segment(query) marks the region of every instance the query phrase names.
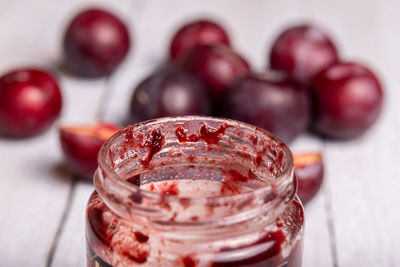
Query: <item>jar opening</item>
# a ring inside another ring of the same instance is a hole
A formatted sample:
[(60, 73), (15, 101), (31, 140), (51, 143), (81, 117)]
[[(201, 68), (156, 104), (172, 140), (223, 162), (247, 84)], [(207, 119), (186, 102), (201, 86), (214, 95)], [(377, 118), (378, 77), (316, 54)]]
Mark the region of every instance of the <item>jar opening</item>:
[(262, 209), (270, 209), (293, 199), (296, 189), (293, 173), (293, 159), (290, 151), (284, 143), (268, 132), (253, 126), (233, 120), (194, 116), (157, 119), (129, 126), (112, 137), (104, 144), (99, 154), (99, 167), (94, 179), (95, 187), (106, 203), (110, 207), (121, 216), (126, 217), (141, 215), (161, 223), (196, 224), (229, 217), (231, 221), (242, 220)]

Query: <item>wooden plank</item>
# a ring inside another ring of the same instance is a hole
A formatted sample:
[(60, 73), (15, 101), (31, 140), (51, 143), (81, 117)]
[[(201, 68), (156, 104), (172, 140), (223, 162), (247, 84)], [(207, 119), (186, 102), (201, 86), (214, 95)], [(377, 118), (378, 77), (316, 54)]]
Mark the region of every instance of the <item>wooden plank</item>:
[(315, 1), (313, 18), (327, 24), (336, 34), (342, 47), (343, 55), (349, 58), (360, 58), (378, 70), (386, 86), (387, 95), (384, 112), (376, 125), (362, 137), (356, 140), (347, 142), (328, 142), (326, 156), (328, 164), (327, 174), (328, 186), (332, 194), (332, 212), (337, 251), (337, 265), (341, 267), (360, 266), (395, 266), (400, 260), (398, 249), (400, 245), (400, 234), (397, 230), (397, 226), (400, 219), (397, 202), (397, 191), (400, 185), (398, 169), (393, 166), (397, 153), (396, 149), (397, 137), (396, 132), (400, 127), (399, 110), (395, 102), (400, 96), (399, 90), (395, 87), (400, 85), (400, 81), (398, 77), (398, 67), (392, 59), (399, 56), (398, 50), (400, 39), (397, 33), (400, 20), (395, 10), (400, 6), (396, 1), (343, 1), (325, 2)]
[(72, 266), (86, 266), (86, 241), (84, 224), (85, 226), (85, 214), (87, 201), (94, 188), (92, 184), (84, 182), (78, 182), (74, 188), (73, 195), (70, 204), (70, 210), (65, 219), (64, 223), (53, 261), (51, 266)]
[[(50, 130), (41, 136), (20, 140), (0, 139), (2, 170), (2, 179), (0, 179), (0, 209), (3, 215), (0, 221), (0, 254), (3, 266), (45, 266), (49, 256), (65, 207), (71, 188), (71, 180), (68, 173), (64, 173), (59, 166), (63, 160), (58, 141), (58, 133), (55, 124)], [(89, 80), (80, 85), (77, 79), (68, 78), (58, 71), (57, 66), (60, 60), (59, 47), (60, 41), (68, 14), (75, 9), (79, 1), (56, 2), (43, 0), (33, 2), (15, 1), (2, 5), (0, 20), (0, 34), (3, 40), (0, 44), (0, 71), (4, 72), (19, 66), (38, 66), (52, 70), (58, 75), (64, 99), (64, 104), (61, 120), (78, 122), (93, 120), (94, 111), (101, 92), (93, 87), (102, 88), (105, 80)]]
[[(69, 189), (69, 181), (54, 174), (54, 167), (57, 163), (59, 158), (57, 147), (56, 133), (54, 128), (43, 135), (29, 139), (19, 140), (0, 139), (2, 171), (0, 182), (0, 193), (1, 197), (0, 208), (2, 215), (0, 222), (0, 252), (3, 266), (41, 266), (45, 265), (48, 251), (50, 247), (60, 219)], [(3, 40), (0, 44), (0, 51), (1, 57), (0, 68), (2, 73), (20, 65), (50, 65), (51, 55), (46, 53), (45, 46), (36, 48), (36, 52), (30, 45), (38, 42), (37, 30), (44, 28), (45, 20), (37, 19), (35, 25), (30, 25), (38, 11), (35, 3), (12, 2), (7, 4), (0, 18), (0, 34)], [(41, 157), (36, 156), (40, 150)]]
[(18, 141), (0, 140), (1, 151), (0, 156), (0, 162), (2, 162), (2, 172), (0, 182), (0, 193), (1, 197), (0, 208), (2, 214), (0, 222), (0, 253), (4, 266), (44, 266), (47, 258), (47, 254), (51, 245), (61, 217), (70, 186), (70, 181), (56, 172), (60, 157), (56, 135), (56, 131), (53, 129), (43, 135), (29, 140)]

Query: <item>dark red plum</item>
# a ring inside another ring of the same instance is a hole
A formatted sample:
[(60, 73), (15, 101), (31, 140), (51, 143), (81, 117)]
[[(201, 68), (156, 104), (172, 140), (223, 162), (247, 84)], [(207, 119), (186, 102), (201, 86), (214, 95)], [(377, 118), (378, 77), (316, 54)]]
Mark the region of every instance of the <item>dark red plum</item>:
[(178, 59), (190, 50), (195, 46), (201, 44), (220, 44), (224, 45), (229, 46), (230, 44), (229, 38), (224, 28), (215, 22), (208, 20), (197, 20), (192, 22), (185, 25), (176, 32), (172, 40), (170, 47), (170, 58), (174, 61)]
[(88, 126), (84, 125), (73, 125), (63, 126), (59, 129), (60, 141), (67, 164), (71, 171), (78, 175), (78, 177), (88, 181), (92, 181), (94, 173), (97, 167), (97, 156), (104, 142), (111, 136), (119, 130), (118, 126), (106, 123), (96, 123), (98, 124)]
[(311, 87), (315, 112), (313, 125), (315, 130), (322, 135), (328, 137), (344, 139), (354, 138), (363, 134), (366, 130), (372, 126), (379, 116), (382, 108), (383, 100), (383, 91), (380, 83), (375, 74), (363, 65), (356, 63), (337, 63), (327, 68), (316, 76)]
[(206, 90), (200, 82), (193, 76), (185, 71), (178, 68), (171, 67), (162, 69), (151, 75), (141, 82), (137, 87), (132, 97), (130, 110), (131, 112), (131, 123), (160, 117), (186, 115), (209, 115), (210, 109), (210, 105)]
[(12, 137), (27, 137), (41, 133), (50, 127), (54, 121), (58, 118), (62, 107), (62, 97), (59, 87), (55, 78), (45, 71), (34, 69), (19, 69), (6, 74), (0, 78), (0, 134)]
[(88, 9), (78, 14), (70, 23), (65, 33), (63, 42), (64, 56), (64, 60), (68, 69), (74, 73), (83, 76), (93, 77), (107, 75), (114, 71), (126, 56), (130, 48), (131, 43), (129, 33), (127, 27), (118, 17), (107, 11), (98, 9)]
[(300, 199), (304, 205), (306, 204), (317, 194), (321, 187), (323, 181), (324, 169), (323, 165), (322, 156), (320, 153), (306, 153), (302, 154), (295, 154), (294, 157), (295, 174), (298, 182), (297, 193)]
[(246, 75), (250, 72), (250, 68), (245, 59), (228, 47), (220, 45), (198, 45), (190, 51), (184, 61), (183, 66), (197, 77), (205, 84), (212, 99), (216, 99), (222, 95), (228, 88), (231, 83), (237, 79)]
[(280, 34), (275, 41), (270, 52), (270, 67), (273, 69), (285, 72), (292, 80), (304, 86), (309, 84), (314, 76), (320, 71), (326, 67), (334, 63), (338, 60), (338, 53), (336, 48), (330, 37), (320, 29), (310, 25), (300, 25), (286, 29)]
[(242, 78), (233, 83), (223, 100), (224, 111), (222, 116), (246, 122), (268, 130), (280, 138), (285, 142), (290, 142), (305, 130), (308, 125), (310, 115), (309, 98), (306, 90), (291, 83), (283, 76), (279, 74), (270, 72), (262, 74), (252, 74)]

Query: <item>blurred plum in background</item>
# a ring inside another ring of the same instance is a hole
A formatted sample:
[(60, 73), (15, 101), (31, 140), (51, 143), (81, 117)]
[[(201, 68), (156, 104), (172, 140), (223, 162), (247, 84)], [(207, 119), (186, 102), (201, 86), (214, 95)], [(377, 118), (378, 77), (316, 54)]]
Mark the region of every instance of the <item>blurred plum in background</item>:
[(95, 8), (83, 11), (74, 17), (70, 23), (65, 33), (63, 41), (64, 59), (67, 68), (74, 73), (83, 76), (93, 77), (107, 75), (114, 71), (126, 56), (131, 46), (131, 39), (126, 25), (118, 17), (107, 11)]
[(315, 130), (322, 135), (333, 138), (354, 138), (363, 134), (376, 121), (380, 114), (383, 103), (383, 91), (380, 83), (375, 74), (363, 65), (356, 63), (337, 63), (327, 68), (318, 74), (313, 81), (311, 88), (312, 88), (313, 102), (315, 111), (313, 125)]
[(180, 58), (189, 51), (195, 46), (199, 44), (222, 44), (228, 46), (230, 45), (230, 41), (228, 35), (222, 26), (210, 20), (203, 19), (194, 21), (183, 26), (175, 33), (171, 42), (170, 49), (170, 58), (174, 61)]
[(270, 71), (265, 73), (248, 75), (237, 80), (231, 86), (222, 100), (224, 111), (223, 116), (246, 122), (268, 130), (286, 142), (290, 142), (303, 132), (307, 128), (310, 117), (310, 111), (308, 94), (306, 90), (287, 80), (285, 75)]
[(270, 67), (273, 69), (283, 71), (294, 81), (302, 85), (308, 85), (314, 76), (323, 69), (338, 60), (338, 52), (332, 40), (327, 34), (317, 27), (310, 25), (296, 25), (298, 26), (291, 27), (283, 31), (274, 42), (270, 52)]
[(207, 93), (204, 87), (194, 76), (179, 68), (175, 67), (164, 67), (143, 80), (136, 88), (132, 97), (130, 109), (131, 119), (131, 123), (160, 117), (184, 115), (209, 115), (210, 111), (210, 102), (208, 98)]
[(196, 45), (188, 54), (183, 63), (183, 66), (197, 77), (205, 84), (210, 96), (213, 100), (218, 99), (225, 91), (229, 89), (229, 85), (238, 78), (245, 76), (250, 72), (250, 66), (244, 58), (228, 47), (220, 45)]

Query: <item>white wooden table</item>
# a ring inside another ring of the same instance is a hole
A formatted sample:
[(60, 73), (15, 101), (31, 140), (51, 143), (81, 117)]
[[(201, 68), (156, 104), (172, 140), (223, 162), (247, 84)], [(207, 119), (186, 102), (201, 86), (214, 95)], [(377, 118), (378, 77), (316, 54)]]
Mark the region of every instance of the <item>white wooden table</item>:
[[(326, 173), (323, 191), (306, 207), (306, 234), (303, 266), (329, 267), (378, 266), (385, 267), (400, 266), (400, 205), (397, 196), (400, 190), (399, 152), (400, 116), (400, 78), (400, 2), (395, 0), (339, 0), (331, 1), (309, 0), (281, 0), (203, 1), (121, 0), (99, 1), (99, 5), (113, 9), (129, 23), (134, 41), (133, 51), (118, 71), (108, 78), (86, 80), (68, 76), (57, 69), (61, 56), (61, 39), (65, 25), (75, 11), (87, 3), (81, 0), (58, 1), (48, 0), (33, 1), (3, 0), (0, 4), (0, 73), (15, 67), (28, 65), (48, 67), (58, 73), (65, 101), (60, 122), (89, 123), (97, 118), (120, 122), (125, 114), (134, 85), (160, 63), (165, 56), (171, 35), (182, 22), (195, 17), (210, 16), (225, 22), (232, 36), (235, 47), (247, 57), (257, 70), (266, 65), (267, 50), (276, 34), (288, 23), (300, 21), (315, 21), (331, 31), (337, 40), (342, 56), (366, 62), (379, 72), (386, 89), (385, 109), (378, 123), (364, 137), (348, 142), (323, 141), (312, 136), (303, 136), (292, 145), (294, 152), (321, 150), (325, 155)], [(0, 266), (85, 266), (84, 211), (87, 199), (93, 189), (92, 185), (72, 179), (72, 175), (62, 168), (63, 161), (55, 126), (42, 136), (21, 140), (0, 139)]]

